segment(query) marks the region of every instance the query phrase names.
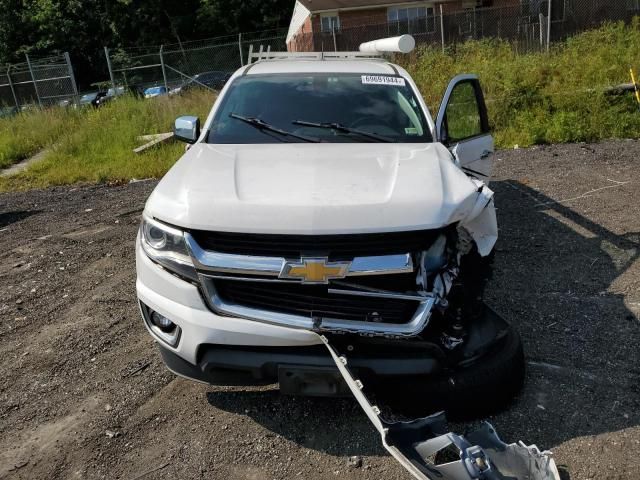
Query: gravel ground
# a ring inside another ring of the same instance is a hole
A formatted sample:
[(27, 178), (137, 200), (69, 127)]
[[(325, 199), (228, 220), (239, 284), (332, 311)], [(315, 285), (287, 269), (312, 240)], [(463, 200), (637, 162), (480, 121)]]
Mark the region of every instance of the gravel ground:
[[(118, 187), (98, 186), (70, 187), (0, 195), (0, 375), (0, 478), (137, 478), (316, 479), (408, 479), (408, 475), (383, 449), (374, 430), (353, 400), (311, 399), (279, 396), (276, 387), (256, 388), (209, 387), (180, 379), (166, 371), (139, 317), (135, 300), (134, 239), (142, 207), (155, 182), (141, 182)], [(566, 466), (565, 479), (640, 479), (640, 331), (640, 261), (639, 174), (640, 142), (626, 141), (587, 145), (570, 145), (500, 152), (496, 164), (496, 192), (501, 236), (487, 302), (518, 326), (525, 343), (528, 366), (525, 390), (509, 409), (490, 419), (506, 441), (523, 440), (554, 451), (558, 463)], [(350, 463), (351, 455), (363, 460)]]

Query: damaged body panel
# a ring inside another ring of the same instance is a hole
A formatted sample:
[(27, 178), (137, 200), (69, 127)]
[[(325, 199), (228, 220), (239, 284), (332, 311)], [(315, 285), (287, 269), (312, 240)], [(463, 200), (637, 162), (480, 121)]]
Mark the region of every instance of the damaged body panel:
[[(424, 229), (407, 232), (377, 233), (376, 249), (367, 254), (364, 244), (362, 257), (329, 256), (320, 249), (321, 255), (303, 256), (298, 260), (290, 260), (284, 251), (282, 256), (240, 255), (221, 251), (220, 240), (206, 232), (194, 229), (185, 234), (185, 242), (199, 276), (207, 302), (212, 309), (223, 314), (287, 327), (323, 332), (335, 332), (369, 335), (408, 337), (419, 335), (428, 325), (434, 307), (446, 308), (446, 299), (458, 275), (461, 258), (475, 249), (480, 256), (489, 256), (497, 239), (497, 226), (492, 191), (480, 181), (468, 177), (443, 155), (425, 158), (426, 151), (412, 148), (406, 152), (407, 158), (398, 163), (399, 176), (419, 177), (425, 185), (440, 192), (436, 201), (433, 191), (428, 194), (438, 208), (425, 210), (421, 214), (423, 218), (410, 220)], [(326, 312), (320, 307), (311, 316), (304, 309), (271, 311), (258, 303), (228, 301), (230, 296), (236, 298), (240, 295), (227, 281), (242, 282), (239, 287), (253, 286), (261, 295), (281, 296), (286, 289), (308, 290), (310, 299), (322, 297), (358, 300), (367, 299), (385, 300), (408, 304), (406, 317), (398, 320), (373, 309), (360, 319), (341, 317), (339, 309), (326, 307)], [(322, 249), (323, 238), (356, 243), (368, 234), (314, 236), (317, 240), (315, 248)], [(322, 178), (331, 167), (323, 161), (314, 166), (314, 170)], [(310, 285), (327, 285), (323, 293), (313, 294)], [(279, 240), (293, 242), (292, 237), (274, 236), (274, 243)], [(253, 235), (249, 233), (244, 237), (252, 239)], [(423, 198), (410, 201), (422, 202)], [(411, 213), (403, 211), (405, 217)]]
[[(390, 422), (384, 419), (379, 408), (370, 403), (364, 391), (364, 384), (352, 376), (346, 356), (342, 356), (334, 349), (327, 337), (321, 336), (323, 341), (349, 389), (369, 419), (381, 436), (384, 447), (401, 465), (417, 479), (426, 480), (503, 480), (508, 479), (531, 480), (560, 480), (560, 476), (550, 452), (541, 452), (535, 445), (527, 446), (523, 443), (509, 444), (502, 442), (492, 426), (486, 422), (478, 429), (463, 436), (447, 431), (444, 414), (440, 413), (410, 421)], [(458, 459), (437, 464), (432, 459), (447, 448), (457, 451)]]

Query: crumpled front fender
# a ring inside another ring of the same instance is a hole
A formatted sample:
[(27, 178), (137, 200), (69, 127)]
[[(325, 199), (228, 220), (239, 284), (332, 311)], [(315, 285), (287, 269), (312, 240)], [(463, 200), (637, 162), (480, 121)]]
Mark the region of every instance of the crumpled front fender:
[(478, 186), (478, 190), (475, 204), (469, 213), (460, 223), (469, 233), (475, 242), (480, 256), (486, 256), (490, 254), (494, 247), (498, 237), (498, 231), (496, 213), (494, 201), (494, 192), (483, 183), (477, 180), (473, 180)]

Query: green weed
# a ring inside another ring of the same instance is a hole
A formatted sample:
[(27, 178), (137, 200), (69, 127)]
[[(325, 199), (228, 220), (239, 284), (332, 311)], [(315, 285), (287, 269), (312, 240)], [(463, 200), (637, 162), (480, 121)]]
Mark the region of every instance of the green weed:
[(4, 168), (29, 157), (46, 147), (51, 145), (60, 137), (66, 134), (68, 130), (78, 125), (82, 113), (72, 109), (67, 110), (59, 108), (42, 111), (38, 110), (29, 110), (14, 116), (0, 119), (0, 168)]
[(184, 144), (175, 142), (159, 145), (137, 155), (131, 150), (146, 142), (136, 139), (140, 135), (166, 132), (171, 131), (173, 120), (178, 116), (186, 114), (199, 115), (203, 122), (214, 101), (214, 93), (195, 91), (183, 95), (172, 97), (160, 97), (149, 100), (141, 100), (130, 97), (119, 98), (98, 109), (89, 109), (73, 114), (61, 109), (45, 111), (39, 114), (67, 122), (68, 127), (50, 142), (54, 145), (45, 159), (14, 176), (0, 180), (0, 190), (20, 188), (33, 188), (81, 182), (113, 182), (124, 181), (134, 178), (161, 177), (184, 151)]
[(402, 63), (416, 81), (434, 115), (450, 78), (461, 73), (475, 73), (479, 75), (487, 101), (490, 118), (497, 145), (502, 148), (547, 143), (594, 141), (610, 138), (640, 138), (640, 107), (631, 95), (615, 96), (604, 94), (607, 87), (630, 82), (629, 66), (640, 69), (640, 18), (636, 18), (632, 24), (612, 23), (581, 34), (553, 47), (550, 53), (517, 54), (509, 42), (498, 40), (470, 41), (456, 46), (443, 54), (439, 48), (421, 48)]

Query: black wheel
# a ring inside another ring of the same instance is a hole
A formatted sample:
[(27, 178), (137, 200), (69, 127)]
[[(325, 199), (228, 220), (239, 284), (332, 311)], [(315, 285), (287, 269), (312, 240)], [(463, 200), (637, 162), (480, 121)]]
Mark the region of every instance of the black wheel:
[(524, 354), (521, 339), (517, 331), (511, 325), (499, 345), (468, 367), (456, 370), (447, 375), (435, 378), (427, 382), (425, 388), (441, 399), (439, 403), (452, 417), (467, 418), (481, 416), (498, 411), (506, 407), (520, 391), (524, 383), (525, 365)]
[(376, 396), (394, 411), (407, 416), (424, 416), (439, 410), (445, 410), (449, 418), (458, 419), (468, 419), (482, 417), (505, 408), (519, 392), (524, 382), (525, 364), (522, 343), (518, 332), (510, 325), (503, 337), (492, 349), (469, 365), (450, 369), (445, 373), (419, 380), (393, 382), (394, 386), (386, 385), (376, 389)]

